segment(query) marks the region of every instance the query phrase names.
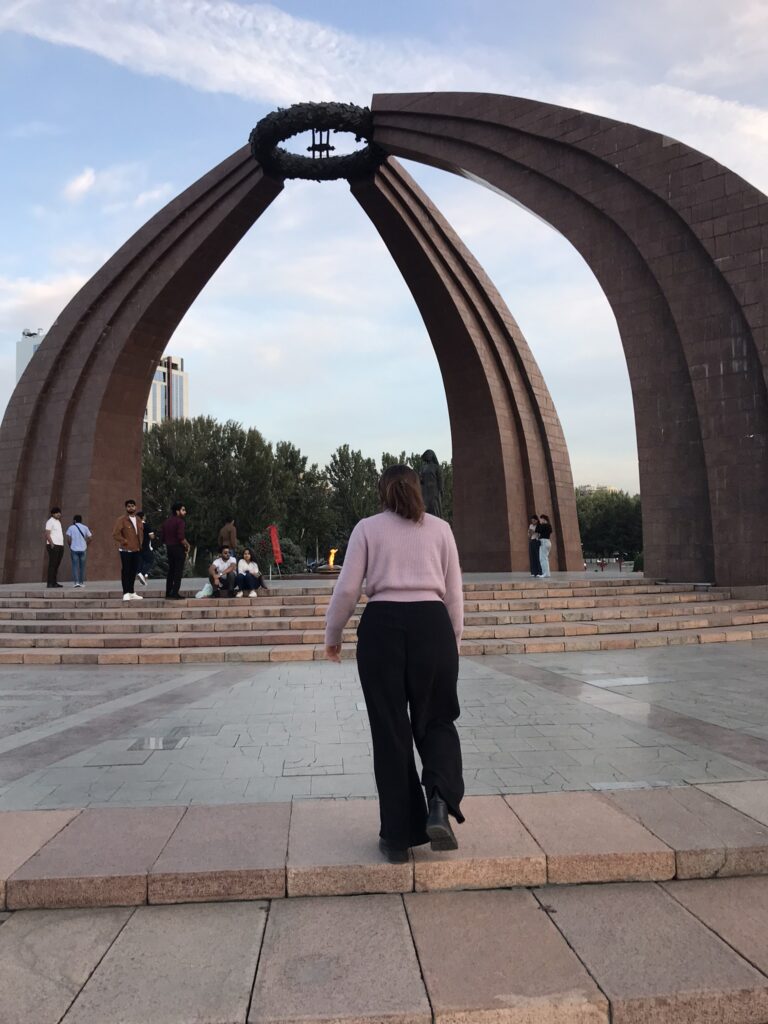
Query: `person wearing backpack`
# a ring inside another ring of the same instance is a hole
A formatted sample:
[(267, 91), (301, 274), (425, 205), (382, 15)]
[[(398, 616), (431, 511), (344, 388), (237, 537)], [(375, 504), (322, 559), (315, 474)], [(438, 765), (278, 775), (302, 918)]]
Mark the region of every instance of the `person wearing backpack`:
[(78, 514), (73, 517), (73, 522), (66, 532), (66, 536), (70, 551), (74, 588), (85, 586), (87, 548), (93, 536), (91, 531), (82, 521), (82, 516)]

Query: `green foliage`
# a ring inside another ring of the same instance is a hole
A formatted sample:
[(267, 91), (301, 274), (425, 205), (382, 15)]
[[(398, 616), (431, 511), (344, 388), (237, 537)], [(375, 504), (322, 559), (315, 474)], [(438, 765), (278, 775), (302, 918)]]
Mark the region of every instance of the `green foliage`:
[[(271, 541), (267, 531), (261, 531), (250, 537), (247, 545), (251, 550), (260, 570), (264, 575), (268, 575), (271, 566), (274, 575), (276, 571)], [(280, 537), (278, 533), (283, 560), (280, 571), (287, 574), (302, 573), (307, 571), (306, 557), (300, 546), (288, 537)]]
[(328, 481), (332, 489), (331, 506), (339, 541), (346, 541), (358, 521), (379, 511), (379, 503), (377, 489), (379, 473), (373, 459), (365, 458), (360, 451), (354, 451), (346, 444), (339, 447), (332, 455), (326, 471)]
[(170, 513), (170, 506), (175, 501), (183, 501), (187, 507), (187, 533), (191, 542), (198, 547), (203, 562), (217, 547), (218, 533), (228, 515), (234, 516), (241, 537), (269, 518), (272, 504), (272, 448), (255, 428), (246, 430), (233, 420), (222, 424), (210, 417), (197, 417), (190, 420), (165, 420), (144, 435), (142, 467), (144, 507), (153, 523), (160, 524)]
[(641, 550), (639, 553), (635, 555), (633, 569), (636, 572), (640, 572), (644, 570), (644, 554)]
[(601, 488), (594, 490), (576, 488), (577, 511), (583, 549), (585, 557), (609, 557), (619, 553), (626, 557), (632, 558), (643, 549), (640, 495), (631, 496), (626, 492)]
[[(176, 500), (187, 505), (187, 532), (197, 573), (205, 575), (217, 549), (218, 533), (227, 516), (234, 516), (240, 543), (252, 537), (256, 560), (268, 570), (273, 558), (265, 527), (276, 524), (286, 560), (285, 571), (304, 571), (306, 557), (327, 557), (332, 546), (343, 550), (356, 522), (379, 511), (377, 484), (380, 473), (374, 461), (346, 444), (336, 450), (325, 468), (307, 464), (307, 459), (293, 443), (281, 441), (272, 447), (255, 428), (247, 429), (233, 421), (222, 422), (203, 416), (188, 420), (166, 420), (144, 435), (142, 468), (143, 482), (143, 505), (149, 521), (159, 528)], [(452, 518), (452, 464), (443, 461), (443, 513), (450, 522)], [(400, 462), (421, 470), (420, 453), (382, 453), (381, 469)], [(160, 548), (157, 562), (166, 565), (164, 550)]]

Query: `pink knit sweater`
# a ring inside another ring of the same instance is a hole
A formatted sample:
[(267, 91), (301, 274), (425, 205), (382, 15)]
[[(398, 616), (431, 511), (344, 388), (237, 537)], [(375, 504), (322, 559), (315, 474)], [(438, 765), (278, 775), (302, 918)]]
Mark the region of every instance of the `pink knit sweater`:
[(342, 570), (335, 587), (327, 613), (325, 639), (326, 645), (341, 644), (343, 628), (352, 614), (361, 594), (364, 580), (369, 601), (389, 601), (408, 602), (441, 601), (447, 606), (458, 644), (463, 630), (463, 596), (461, 571), (455, 542), (449, 524), (436, 517), (427, 514), (419, 524), (387, 510), (380, 514), (361, 520), (351, 534)]

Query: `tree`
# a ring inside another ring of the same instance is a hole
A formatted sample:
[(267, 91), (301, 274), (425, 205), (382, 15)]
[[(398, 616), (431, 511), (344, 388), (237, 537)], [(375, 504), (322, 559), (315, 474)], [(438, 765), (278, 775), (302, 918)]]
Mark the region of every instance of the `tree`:
[(245, 537), (269, 520), (271, 509), (272, 448), (254, 428), (246, 430), (233, 420), (221, 423), (210, 417), (197, 417), (189, 420), (165, 420), (144, 435), (142, 467), (144, 507), (152, 523), (159, 524), (168, 515), (173, 501), (183, 501), (188, 507), (187, 529), (190, 542), (199, 549), (198, 569), (216, 547), (218, 532), (228, 515), (235, 516), (240, 537)]
[(588, 557), (612, 556), (617, 553), (632, 557), (642, 550), (642, 529), (640, 495), (630, 496), (627, 492), (610, 490), (606, 488), (591, 489), (576, 488), (577, 511), (584, 554)]
[(339, 447), (332, 455), (326, 470), (327, 479), (333, 490), (331, 501), (331, 508), (334, 515), (338, 541), (342, 542), (347, 540), (352, 530), (360, 519), (375, 514), (379, 509), (377, 489), (379, 474), (374, 460), (363, 456), (361, 452), (351, 450), (348, 443)]

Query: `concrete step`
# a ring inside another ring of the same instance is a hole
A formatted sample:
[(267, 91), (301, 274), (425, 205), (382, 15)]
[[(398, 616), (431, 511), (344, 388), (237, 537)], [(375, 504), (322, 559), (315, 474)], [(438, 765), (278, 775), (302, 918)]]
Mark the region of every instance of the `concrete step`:
[[(764, 601), (711, 603), (701, 606), (686, 604), (648, 608), (633, 606), (623, 609), (586, 609), (566, 612), (468, 613), (465, 617), (466, 637), (487, 635), (478, 631), (495, 629), (497, 636), (555, 635), (664, 628), (652, 623), (669, 622), (669, 628), (675, 628), (675, 621), (685, 622), (690, 626), (725, 625), (736, 616), (743, 622), (768, 621), (768, 610)], [(240, 613), (235, 608), (232, 615), (200, 618), (181, 617), (156, 619), (152, 614), (135, 615), (114, 613), (113, 617), (41, 618), (39, 612), (34, 617), (0, 621), (0, 635), (93, 634), (145, 634), (250, 631), (317, 631), (323, 628), (324, 616), (319, 614), (309, 617), (275, 617), (259, 615), (259, 609), (244, 608)], [(350, 628), (357, 625), (359, 614), (350, 618)]]
[[(250, 617), (312, 617), (325, 615), (328, 601), (304, 604), (280, 603), (244, 598), (240, 599), (188, 601), (170, 604), (147, 599), (140, 602), (107, 601), (67, 603), (63, 606), (54, 602), (44, 607), (30, 607), (24, 602), (0, 610), (0, 623), (23, 621), (70, 621), (130, 620), (175, 621), (179, 619), (220, 619)], [(552, 615), (552, 620), (587, 615), (593, 610), (604, 612), (606, 617), (620, 617), (635, 613), (631, 610), (648, 608), (648, 614), (677, 614), (678, 609), (690, 610), (713, 606), (731, 606), (733, 602), (713, 593), (704, 594), (679, 592), (673, 595), (640, 595), (634, 598), (540, 598), (536, 600), (491, 600), (479, 602), (465, 601), (466, 615), (506, 615), (536, 616), (529, 621), (547, 621), (540, 615)], [(753, 600), (739, 602), (741, 607), (766, 607), (766, 601)]]
[[(273, 897), (256, 900), (240, 894), (232, 901), (11, 914), (2, 926), (3, 963), (0, 967), (6, 1020), (46, 1024), (102, 1024), (106, 1021), (177, 1024), (195, 1021), (228, 1021), (255, 1024), (301, 1021), (305, 1024), (496, 1022), (500, 1024), (754, 1024), (768, 1020), (767, 931), (768, 887), (764, 878), (439, 892), (388, 892), (298, 900)], [(44, 972), (28, 965), (45, 964)]]
[[(214, 634), (189, 637), (183, 645), (177, 637), (143, 637), (140, 646), (127, 637), (113, 637), (108, 647), (103, 637), (81, 638), (69, 637), (44, 637), (36, 645), (33, 638), (21, 637), (4, 639), (0, 651), (0, 664), (50, 665), (61, 664), (173, 664), (177, 663), (299, 661), (323, 660), (322, 632), (318, 632), (314, 639), (298, 642), (294, 633), (267, 634)], [(462, 656), (549, 653), (637, 649), (646, 647), (745, 641), (768, 638), (768, 622), (751, 624), (627, 633), (505, 639), (490, 638), (462, 640), (461, 651)], [(342, 645), (342, 658), (355, 659), (355, 645), (348, 633), (348, 641)]]
[(460, 850), (441, 854), (419, 846), (407, 864), (387, 864), (378, 849), (378, 806), (375, 800), (309, 800), (269, 804), (127, 808), (115, 807), (65, 811), (0, 812), (0, 910), (133, 905), (211, 900), (344, 895), (366, 892), (399, 892), (687, 879), (768, 874), (768, 781), (599, 793), (581, 792), (530, 795), (468, 797), (463, 805), (467, 823), (456, 828)]
[[(0, 645), (11, 648), (48, 647), (86, 648), (143, 648), (303, 644), (322, 644), (324, 639), (323, 621), (318, 619), (313, 629), (302, 628), (285, 619), (277, 629), (260, 621), (236, 620), (226, 625), (202, 623), (190, 629), (184, 622), (171, 625), (136, 624), (78, 625), (61, 624), (25, 625), (13, 632), (0, 634)], [(467, 626), (464, 632), (464, 641), (548, 638), (552, 637), (621, 636), (628, 634), (704, 630), (717, 627), (746, 626), (768, 622), (768, 612), (727, 612), (712, 615), (686, 616), (659, 619), (646, 617), (620, 620), (512, 625)], [(345, 641), (354, 642), (356, 621), (352, 620), (343, 634)]]

